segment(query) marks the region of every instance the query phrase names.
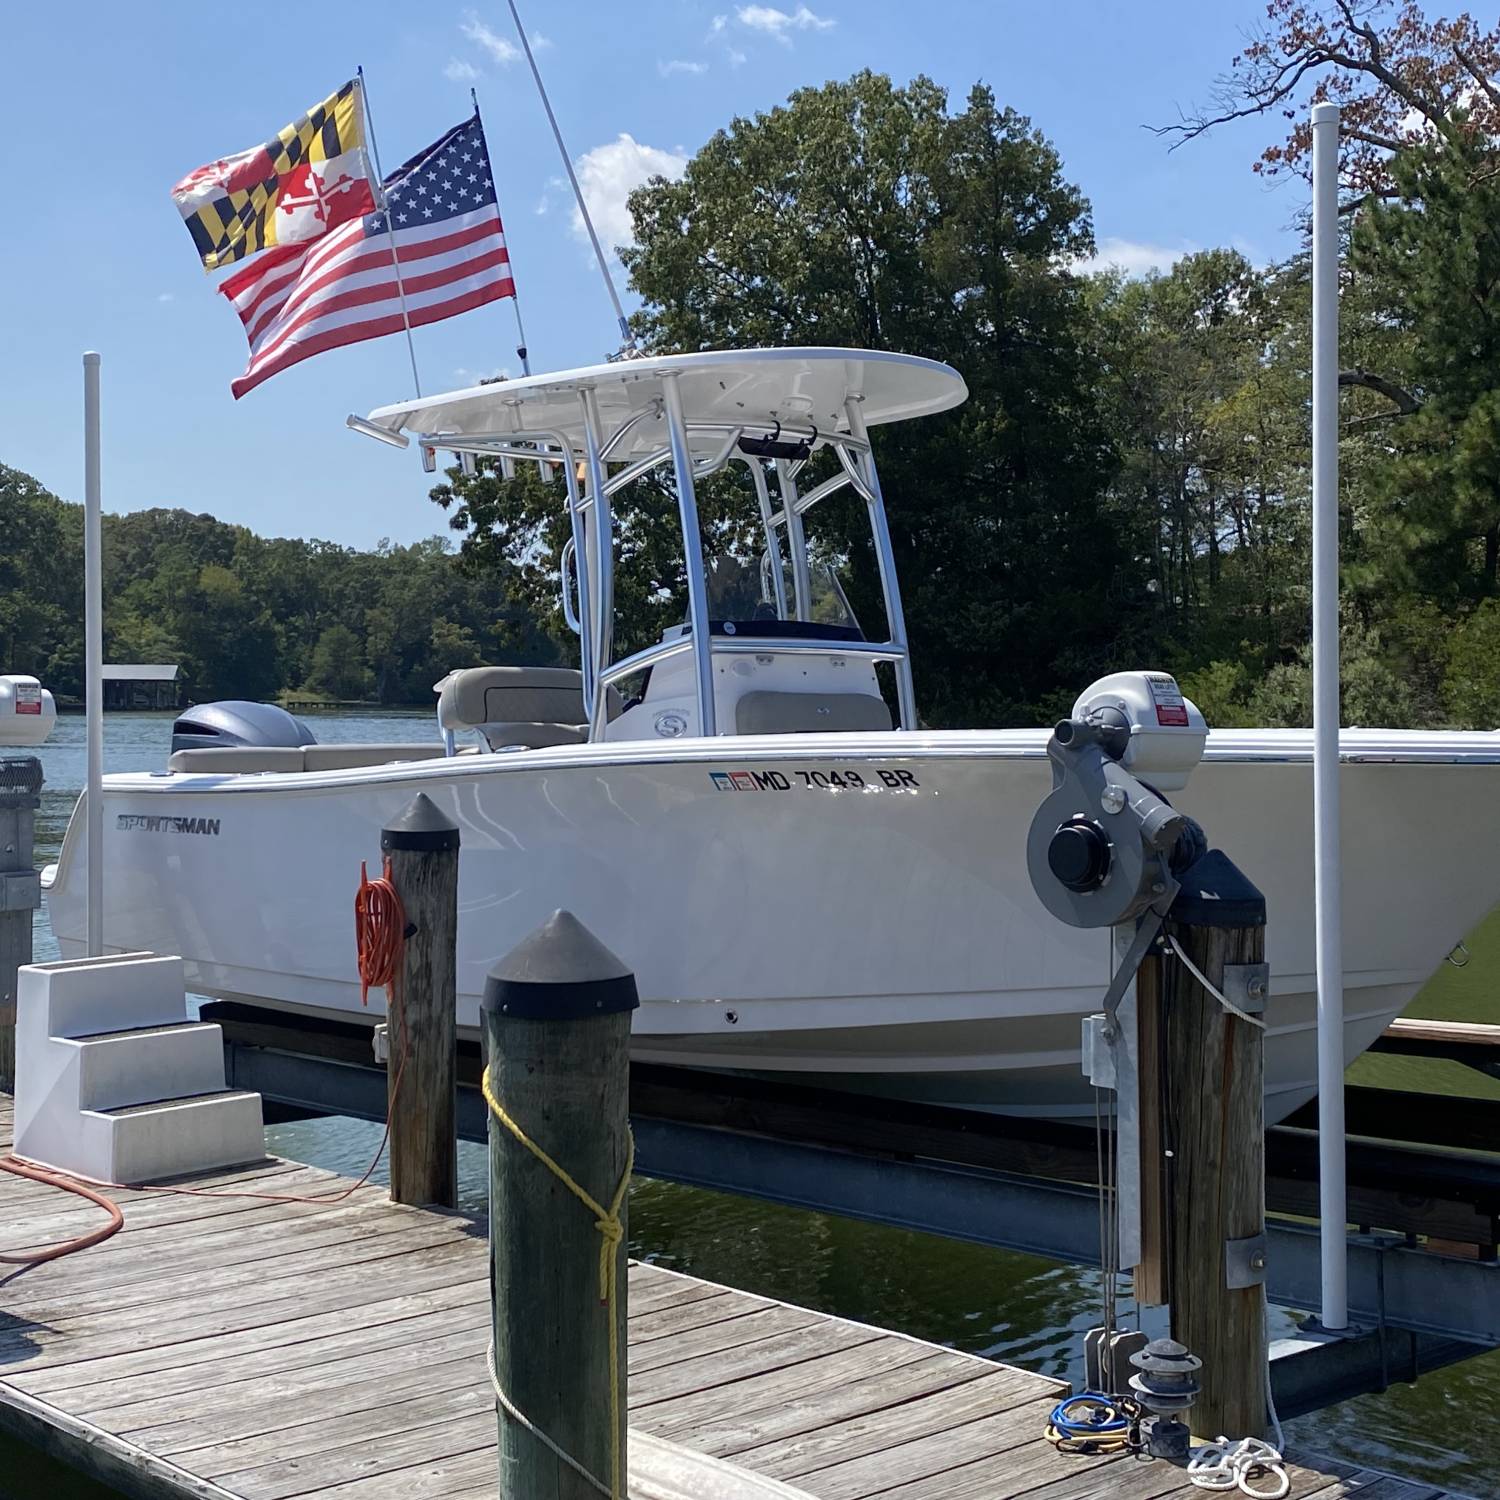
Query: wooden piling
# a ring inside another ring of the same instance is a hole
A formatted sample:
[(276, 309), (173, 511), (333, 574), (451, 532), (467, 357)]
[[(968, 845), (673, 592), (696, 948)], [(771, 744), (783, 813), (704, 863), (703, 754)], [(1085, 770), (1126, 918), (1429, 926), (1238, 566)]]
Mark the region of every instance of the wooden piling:
[[(1198, 981), (1182, 958), (1171, 952), (1160, 962), (1161, 1023), (1165, 1028), (1162, 1128), (1167, 1159), (1168, 1263), (1172, 1335), (1203, 1360), (1202, 1392), (1192, 1413), (1192, 1430), (1208, 1435), (1263, 1436), (1266, 1424), (1265, 1242), (1264, 1143), (1264, 1030), (1229, 1013)], [(1163, 932), (1219, 991), (1226, 991), (1226, 967), (1264, 964), (1265, 899), (1225, 856), (1213, 850), (1189, 871)], [(1257, 995), (1239, 997), (1242, 1007), (1264, 1004), (1264, 979)]]
[[(489, 1104), (490, 1226), (493, 1308), (493, 1348), (499, 1434), (499, 1494), (513, 1500), (598, 1500), (594, 1485), (557, 1456), (553, 1444), (606, 1487), (623, 1495), (626, 1458), (626, 1267), (624, 1186), (629, 1171), (628, 1052), (631, 1014), (639, 1002), (632, 973), (569, 913), (559, 912), (490, 971), (483, 1002)], [(599, 1229), (618, 1199), (618, 1227), (612, 1237)], [(606, 1271), (614, 1280), (613, 1307), (607, 1305)], [(565, 1172), (589, 1202), (564, 1180)]]
[(382, 830), (381, 847), (390, 860), (390, 875), (405, 912), (407, 930), (399, 977), (388, 1008), (388, 1056), (387, 1069), (391, 1200), (401, 1204), (456, 1206), (456, 966), (459, 829), (425, 794), (419, 794), (402, 815)]
[(15, 1076), (15, 1033), (18, 968), (33, 961), (32, 914), (40, 903), (40, 884), (34, 865), (34, 818), (43, 778), (40, 759), (33, 756), (0, 756), (0, 1089), (12, 1090)]

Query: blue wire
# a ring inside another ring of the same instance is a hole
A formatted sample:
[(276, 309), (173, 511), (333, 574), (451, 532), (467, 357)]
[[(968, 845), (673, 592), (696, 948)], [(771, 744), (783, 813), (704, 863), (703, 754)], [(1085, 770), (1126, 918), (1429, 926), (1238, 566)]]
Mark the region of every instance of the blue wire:
[[(1116, 1399), (1100, 1392), (1086, 1391), (1056, 1403), (1048, 1421), (1059, 1436), (1070, 1439), (1087, 1439), (1126, 1433), (1129, 1429), (1129, 1419), (1121, 1412)], [(1085, 1407), (1090, 1414), (1084, 1418), (1072, 1417), (1067, 1413), (1081, 1406)]]

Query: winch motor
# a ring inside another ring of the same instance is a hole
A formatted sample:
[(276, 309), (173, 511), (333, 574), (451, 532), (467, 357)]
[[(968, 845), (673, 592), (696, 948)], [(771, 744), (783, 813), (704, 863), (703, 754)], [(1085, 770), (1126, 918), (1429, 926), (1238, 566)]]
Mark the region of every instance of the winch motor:
[(1053, 915), (1075, 927), (1095, 928), (1129, 923), (1152, 907), (1163, 914), (1177, 890), (1176, 877), (1205, 849), (1201, 832), (1192, 820), (1173, 808), (1161, 794), (1184, 787), (1201, 758), (1208, 731), (1204, 719), (1168, 673), (1151, 671), (1115, 673), (1092, 684), (1075, 702), (1071, 717), (1058, 723), (1046, 750), (1053, 767), (1053, 789), (1033, 819), (1027, 843), (1028, 870), (1040, 899)]

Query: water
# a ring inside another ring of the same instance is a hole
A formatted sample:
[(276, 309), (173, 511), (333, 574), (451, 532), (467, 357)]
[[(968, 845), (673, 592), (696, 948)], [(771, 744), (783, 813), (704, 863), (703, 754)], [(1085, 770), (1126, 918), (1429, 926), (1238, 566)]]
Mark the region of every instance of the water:
[[(709, 1279), (1069, 1379), (1081, 1379), (1080, 1335), (1097, 1321), (1097, 1277), (1091, 1272), (1030, 1257), (642, 1179), (631, 1188), (631, 1252)], [(1500, 1500), (1493, 1430), (1500, 1417), (1500, 1353), (1472, 1358), (1463, 1364), (1288, 1424), (1288, 1439), (1313, 1450), (1491, 1500)], [(46, 778), (36, 834), (39, 862), (54, 858), (85, 771), (84, 722), (66, 715), (40, 753)], [(274, 1127), (266, 1132), (270, 1150), (357, 1176), (366, 1169), (379, 1143), (380, 1129), (365, 1122), (329, 1119)], [(1413, 1007), (1413, 1013), (1493, 1020), (1492, 978), (1500, 961), (1500, 919), (1497, 915), (1469, 941), (1474, 960), (1466, 970), (1444, 969)], [(1455, 1065), (1370, 1056), (1354, 1064), (1352, 1080), (1443, 1093), (1500, 1093), (1500, 1086)], [(171, 715), (119, 714), (106, 719), (105, 764), (108, 771), (165, 766)], [(0, 1441), (0, 1497), (48, 1494), (52, 1500), (103, 1500), (110, 1492), (58, 1473), (26, 1452)], [(432, 714), (308, 714), (321, 741), (402, 740), (437, 737)], [(484, 1147), (460, 1143), (460, 1191), (464, 1208), (482, 1210), (487, 1179)], [(36, 931), (37, 958), (56, 956), (50, 931), (39, 913)], [(1273, 1308), (1273, 1337), (1291, 1330), (1294, 1316)]]

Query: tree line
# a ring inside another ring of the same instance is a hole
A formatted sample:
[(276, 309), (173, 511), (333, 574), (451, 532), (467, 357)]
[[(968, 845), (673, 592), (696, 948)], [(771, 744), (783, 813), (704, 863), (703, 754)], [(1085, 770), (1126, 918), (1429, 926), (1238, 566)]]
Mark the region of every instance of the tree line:
[[(866, 74), (794, 93), (783, 106), (729, 123), (695, 155), (678, 181), (655, 180), (633, 194), (634, 243), (621, 253), (643, 305), (634, 326), (645, 348), (666, 351), (795, 344), (854, 345), (932, 355), (960, 370), (971, 396), (956, 412), (879, 430), (876, 438), (924, 720), (944, 727), (1047, 721), (1095, 676), (1130, 664), (1173, 669), (1215, 724), (1305, 725), (1310, 719), (1310, 285), (1306, 246), (1278, 264), (1255, 266), (1233, 249), (1206, 250), (1142, 280), (1083, 270), (1095, 246), (1089, 204), (1042, 132), (980, 85), (955, 109), (937, 83)], [(1341, 514), (1345, 723), (1408, 726), (1500, 724), (1500, 31), (1426, 16), (1415, 0), (1271, 0), (1264, 23), (1214, 88), (1210, 107), (1165, 132), (1190, 152), (1192, 138), (1233, 118), (1290, 116), (1293, 128), (1254, 164), (1263, 176), (1307, 175), (1309, 101), (1332, 97), (1343, 106)], [(483, 469), (434, 490), (473, 558), (508, 564), (539, 614), (556, 609), (557, 490)], [(615, 634), (636, 645), (682, 614), (685, 581), (671, 549), (671, 495), (639, 487), (620, 496), (625, 543), (647, 574), (621, 608)], [(879, 625), (878, 583), (861, 507), (833, 500), (814, 511), (824, 553), (841, 561), (857, 613)], [(754, 528), (730, 523), (724, 479), (707, 495), (704, 543), (710, 566), (749, 560)]]
[[(923, 720), (941, 726), (1046, 722), (1095, 676), (1132, 664), (1172, 669), (1214, 724), (1300, 725), (1310, 721), (1310, 282), (1305, 242), (1278, 264), (1255, 265), (1234, 249), (1205, 250), (1143, 279), (1086, 270), (1095, 248), (1090, 206), (1042, 130), (977, 85), (957, 108), (935, 82), (862, 72), (725, 126), (674, 181), (652, 180), (631, 197), (635, 242), (621, 253), (641, 303), (634, 331), (652, 352), (816, 343), (898, 350), (943, 358), (963, 374), (971, 396), (953, 412), (876, 431)], [(1264, 20), (1197, 113), (1162, 131), (1186, 152), (1201, 133), (1242, 117), (1292, 121), (1253, 166), (1263, 176), (1307, 176), (1309, 100), (1332, 97), (1343, 106), (1340, 493), (1344, 721), (1351, 724), (1496, 726), (1500, 713), (1500, 29), (1428, 17), (1416, 0), (1271, 0)], [(572, 659), (559, 607), (558, 555), (569, 533), (560, 480), (481, 464), (472, 476), (453, 469), (431, 495), (462, 542), (455, 557), (438, 541), (362, 554), (320, 543), (275, 541), (179, 511), (110, 519), (110, 629), (115, 657), (184, 659), (199, 696), (309, 684), (337, 696), (422, 697), (437, 673), (473, 660)], [(14, 586), (0, 554), (0, 661), (77, 675), (77, 512), (33, 493), (35, 542)], [(616, 645), (639, 647), (682, 616), (686, 593), (670, 485), (653, 481), (616, 495)], [(760, 544), (745, 475), (739, 465), (703, 486), (704, 553), (715, 582), (755, 579)], [(861, 505), (844, 494), (808, 516), (817, 556), (840, 566), (851, 603), (872, 631), (881, 628), (877, 571)], [(27, 495), (25, 476), (3, 475), (7, 511)]]
[[(464, 567), (443, 535), (405, 547), (384, 542), (371, 552), (314, 540), (262, 538), (246, 528), (182, 510), (153, 509), (103, 518), (105, 656), (112, 662), (180, 663), (189, 699), (272, 698), (282, 693), (386, 704), (432, 703), (432, 685), (451, 668), (506, 661), (560, 661), (559, 644), (540, 629), (529, 609), (512, 601), (503, 571)], [(64, 698), (83, 693), (83, 527), (81, 506), (62, 501), (20, 471), (0, 466), (0, 670), (33, 673)]]

